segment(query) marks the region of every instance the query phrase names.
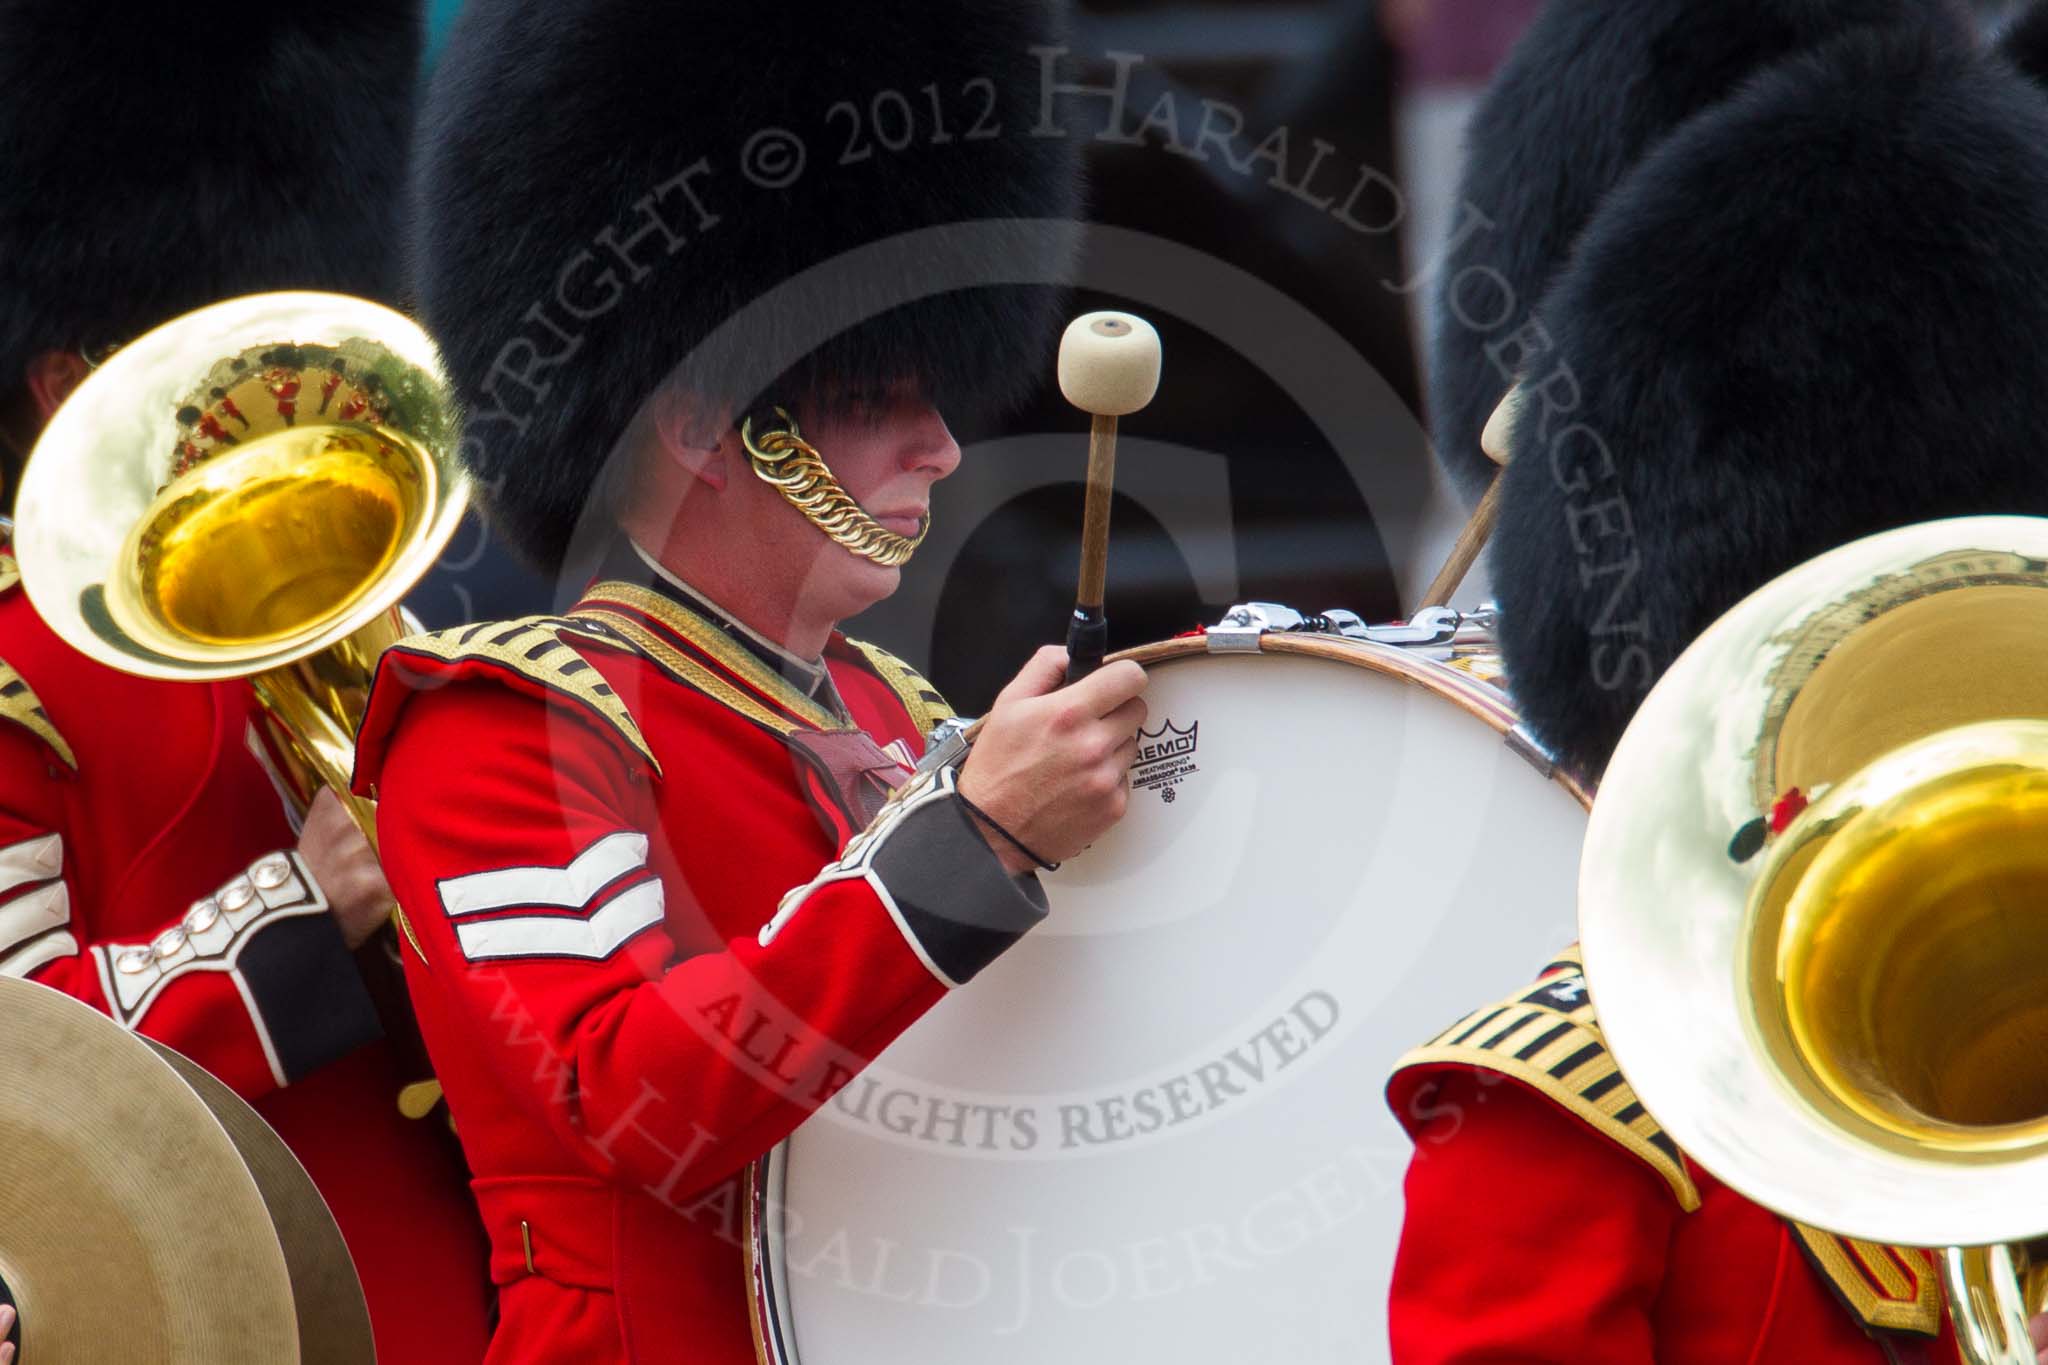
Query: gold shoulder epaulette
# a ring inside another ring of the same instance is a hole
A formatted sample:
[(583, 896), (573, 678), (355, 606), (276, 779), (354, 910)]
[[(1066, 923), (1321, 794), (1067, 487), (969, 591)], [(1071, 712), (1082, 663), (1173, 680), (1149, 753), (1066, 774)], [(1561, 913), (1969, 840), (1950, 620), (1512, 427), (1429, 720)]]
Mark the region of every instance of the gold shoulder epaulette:
[[(75, 773), (78, 767), (74, 752), (50, 720), (32, 688), (12, 666), (0, 660), (0, 719), (16, 724), (29, 731)], [(8, 568), (12, 566), (12, 559), (7, 559)]]
[(849, 638), (846, 642), (860, 653), (875, 673), (897, 694), (919, 732), (927, 735), (941, 722), (953, 718), (955, 713), (935, 687), (912, 667), (880, 647)]
[(4, 596), (19, 585), (21, 577), (17, 561), (11, 553), (0, 553), (0, 596)]
[(1684, 1211), (1695, 1211), (1701, 1200), (1675, 1143), (1646, 1112), (1619, 1071), (1597, 1025), (1576, 947), (1551, 964), (1536, 985), (1471, 1013), (1396, 1063), (1395, 1072), (1419, 1065), (1463, 1064), (1509, 1077), (1547, 1097), (1652, 1167), (1668, 1184)]
[(1867, 1328), (1884, 1332), (1903, 1332), (1927, 1338), (1937, 1337), (1941, 1329), (1942, 1297), (1934, 1259), (1938, 1253), (1883, 1245), (1826, 1232), (1792, 1221), (1803, 1251), (1832, 1287), (1846, 1309)]
[(596, 667), (589, 663), (563, 635), (573, 624), (548, 615), (471, 625), (409, 637), (392, 646), (389, 653), (439, 661), (450, 665), (483, 664), (516, 676), (570, 702), (619, 737), (659, 775), (661, 768), (633, 716)]

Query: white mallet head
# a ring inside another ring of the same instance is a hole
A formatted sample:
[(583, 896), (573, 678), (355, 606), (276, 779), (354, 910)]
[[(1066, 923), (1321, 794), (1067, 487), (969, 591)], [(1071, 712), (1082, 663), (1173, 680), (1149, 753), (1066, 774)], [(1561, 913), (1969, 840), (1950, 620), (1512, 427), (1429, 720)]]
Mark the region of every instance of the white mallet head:
[(1510, 457), (1515, 426), (1526, 395), (1524, 387), (1518, 383), (1505, 394), (1485, 425), (1480, 442), (1483, 452), (1498, 465), (1505, 465)]
[(1082, 411), (1101, 417), (1119, 417), (1135, 413), (1148, 405), (1157, 391), (1161, 370), (1161, 346), (1157, 332), (1148, 322), (1124, 312), (1105, 311), (1086, 314), (1073, 320), (1061, 339), (1058, 364), (1059, 385), (1067, 400)]

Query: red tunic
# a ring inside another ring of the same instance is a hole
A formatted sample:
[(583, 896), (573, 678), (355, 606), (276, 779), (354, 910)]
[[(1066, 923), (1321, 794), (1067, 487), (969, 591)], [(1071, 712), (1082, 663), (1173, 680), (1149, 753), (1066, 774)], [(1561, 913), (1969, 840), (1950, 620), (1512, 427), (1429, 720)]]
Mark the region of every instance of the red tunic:
[(895, 661), (835, 637), (825, 658), (850, 726), (676, 596), (601, 582), (571, 617), (491, 624), (403, 642), (385, 656), (359, 747), (358, 787), (381, 798), (384, 862), (425, 957), (406, 961), (426, 1040), (474, 1173), (503, 1308), (490, 1362), (753, 1362), (740, 1175), (924, 1011), (1008, 946), (1044, 913), (1033, 882), (1012, 881), (950, 796), (950, 771), (913, 781), (856, 837), (944, 704)]
[(1417, 1145), (1405, 1182), (1407, 1212), (1389, 1306), (1395, 1365), (1435, 1365), (1512, 1359), (1574, 1365), (1817, 1365), (1958, 1360), (1931, 1255), (1835, 1237), (1787, 1221), (1734, 1193), (1684, 1157), (1636, 1102), (1604, 1048), (1574, 953), (1548, 968), (1535, 988), (1473, 1013), (1403, 1060), (1389, 1085), (1389, 1102)]
[(464, 1195), (459, 1159), (440, 1124), (404, 1120), (394, 1102), (403, 1079), (383, 1041), (356, 965), (303, 866), (286, 854), (296, 843), (287, 810), (261, 756), (254, 696), (246, 683), (184, 684), (146, 680), (104, 668), (67, 647), (35, 614), (6, 556), (0, 562), (0, 718), (0, 804), (0, 972), (45, 983), (112, 1014), (123, 1024), (194, 1059), (249, 1100), (299, 1157), (333, 1210), (364, 1284), (382, 1365), (443, 1365), (482, 1358), (490, 1299), (481, 1235)]

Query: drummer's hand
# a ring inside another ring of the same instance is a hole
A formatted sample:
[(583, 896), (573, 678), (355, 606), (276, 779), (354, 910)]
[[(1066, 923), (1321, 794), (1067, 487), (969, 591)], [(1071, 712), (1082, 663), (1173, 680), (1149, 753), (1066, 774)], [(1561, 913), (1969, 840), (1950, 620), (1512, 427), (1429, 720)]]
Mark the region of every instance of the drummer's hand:
[[(0, 1305), (0, 1339), (3, 1339), (12, 1333), (16, 1319), (16, 1309), (10, 1305)], [(11, 1365), (15, 1358), (15, 1348), (13, 1344), (0, 1340), (0, 1365)]]
[(349, 949), (357, 949), (386, 922), (395, 900), (374, 851), (332, 790), (322, 788), (308, 810), (297, 849), (328, 899), (331, 912)]
[[(1062, 647), (1041, 648), (997, 698), (981, 727), (960, 777), (960, 788), (970, 801), (1041, 857), (1057, 863), (1085, 849), (1123, 816), (1129, 796), (1128, 777), (1147, 710), (1140, 696), (1148, 682), (1144, 669), (1129, 660), (1110, 664), (1070, 687), (1063, 687), (1068, 657)], [(1013, 876), (1032, 870), (1032, 861), (983, 823), (982, 834)]]
[(2029, 1333), (2031, 1341), (2037, 1352), (2037, 1365), (2048, 1365), (2048, 1313), (2031, 1318), (2029, 1324)]

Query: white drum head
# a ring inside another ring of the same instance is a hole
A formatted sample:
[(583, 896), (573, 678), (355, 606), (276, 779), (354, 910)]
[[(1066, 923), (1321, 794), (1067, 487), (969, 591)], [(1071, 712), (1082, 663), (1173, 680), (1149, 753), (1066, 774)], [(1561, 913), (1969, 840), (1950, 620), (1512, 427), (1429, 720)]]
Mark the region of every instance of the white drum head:
[(782, 1237), (767, 1241), (785, 1355), (809, 1365), (1042, 1365), (1046, 1362), (1344, 1365), (1387, 1359), (1385, 1306), (1411, 1146), (1381, 1097), (1395, 1059), (1473, 1007), (1522, 983), (1574, 937), (1574, 884), (1586, 814), (1574, 796), (1510, 750), (1496, 727), (1439, 694), (1389, 673), (1303, 655), (1196, 656), (1155, 665), (1148, 699), (1153, 717), (1128, 816), (1099, 846), (1046, 879), (1052, 919), (932, 1012), (795, 1134), (779, 1167)]

